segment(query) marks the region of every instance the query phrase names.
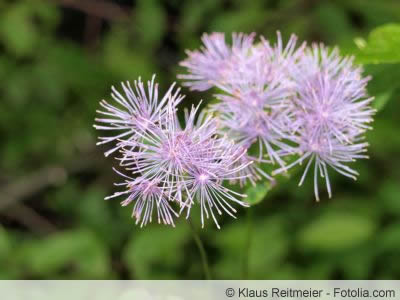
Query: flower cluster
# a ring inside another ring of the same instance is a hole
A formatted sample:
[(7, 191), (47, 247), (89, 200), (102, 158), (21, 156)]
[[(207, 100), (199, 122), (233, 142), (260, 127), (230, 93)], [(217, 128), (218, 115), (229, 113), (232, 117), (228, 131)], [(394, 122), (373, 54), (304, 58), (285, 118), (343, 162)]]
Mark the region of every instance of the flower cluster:
[(204, 226), (204, 218), (212, 218), (219, 229), (216, 214), (220, 215), (224, 212), (234, 217), (236, 210), (231, 204), (234, 202), (243, 206), (248, 205), (240, 199), (245, 196), (223, 186), (224, 181), (240, 180), (250, 175), (241, 172), (253, 162), (241, 159), (246, 155), (245, 151), (217, 133), (216, 120), (204, 114), (197, 115), (199, 107), (192, 107), (191, 111), (186, 113), (185, 126), (181, 126), (177, 117), (177, 105), (183, 98), (178, 89), (174, 91), (173, 84), (162, 99), (158, 102), (158, 88), (153, 79), (148, 83), (147, 92), (141, 79), (134, 83), (134, 89), (127, 83), (122, 85), (124, 96), (114, 88), (112, 95), (116, 103), (112, 105), (103, 100), (101, 104), (105, 111), (97, 111), (107, 118), (97, 118), (95, 128), (102, 130), (117, 130), (118, 134), (100, 138), (99, 144), (115, 141), (115, 146), (105, 154), (107, 155), (119, 149), (120, 157), (116, 157), (127, 174), (114, 170), (125, 179), (119, 185), (126, 189), (105, 199), (126, 195), (128, 197), (120, 203), (124, 206), (134, 202), (132, 217), (142, 226), (152, 221), (154, 211), (156, 211), (158, 222), (174, 226), (174, 218), (186, 210), (187, 218), (193, 205), (199, 202), (201, 210), (201, 221)]
[[(292, 35), (287, 44), (283, 45), (281, 36), (278, 31), (276, 44), (272, 45), (262, 36), (260, 42), (255, 43), (255, 35), (232, 34), (232, 46), (226, 44), (224, 34), (218, 33), (203, 36), (204, 47), (199, 50), (187, 52), (188, 56), (181, 64), (190, 74), (178, 75), (190, 89), (201, 91), (215, 86), (221, 91), (216, 96), (220, 101), (209, 109), (219, 120), (219, 132), (226, 135), (244, 149), (255, 149), (258, 153), (253, 157), (248, 154), (241, 159), (258, 162), (244, 170), (253, 176), (241, 179), (243, 184), (245, 180), (254, 181), (263, 177), (273, 179), (261, 169), (264, 164), (279, 165), (273, 174), (284, 172), (296, 165), (308, 160), (300, 184), (302, 184), (313, 162), (315, 198), (319, 201), (318, 184), (318, 174), (325, 179), (329, 196), (332, 196), (328, 173), (328, 166), (343, 175), (355, 179), (358, 173), (346, 164), (360, 158), (366, 158), (365, 152), (368, 144), (362, 140), (375, 111), (369, 106), (373, 98), (367, 96), (366, 85), (370, 78), (362, 78), (362, 68), (353, 66), (352, 58), (344, 58), (340, 56), (337, 49), (331, 50), (322, 45), (313, 45), (307, 48), (305, 43), (296, 48), (296, 36)], [(287, 164), (287, 157), (300, 156), (291, 163)]]
[(358, 159), (367, 157), (365, 153), (368, 145), (364, 140), (375, 112), (370, 106), (373, 99), (367, 95), (366, 86), (370, 78), (362, 76), (363, 69), (354, 65), (352, 57), (340, 57), (338, 50), (315, 44), (308, 48), (305, 42), (297, 46), (297, 37), (293, 34), (285, 46), (278, 31), (276, 43), (272, 44), (262, 36), (258, 42), (254, 34), (233, 33), (231, 45), (227, 43), (223, 33), (205, 34), (202, 39), (204, 46), (199, 50), (187, 51), (188, 56), (181, 64), (189, 73), (178, 75), (191, 90), (204, 91), (214, 87), (218, 89), (216, 96), (218, 101), (198, 114), (199, 105), (185, 112), (185, 125), (181, 126), (177, 115), (178, 105), (184, 97), (173, 84), (161, 98), (154, 77), (145, 85), (140, 79), (131, 86), (129, 82), (122, 83), (122, 93), (112, 87), (113, 102), (101, 101), (102, 110), (98, 110), (95, 128), (112, 134), (100, 138), (98, 145), (112, 143), (113, 147), (104, 154), (120, 153), (117, 159), (124, 172), (114, 170), (125, 180), (118, 185), (125, 188), (106, 199), (125, 195), (122, 206), (134, 203), (132, 215), (142, 227), (152, 221), (153, 216), (157, 215), (158, 222), (174, 226), (174, 219), (183, 213), (188, 217), (193, 205), (200, 204), (202, 226), (206, 218), (212, 219), (219, 229), (217, 215), (225, 213), (235, 218), (234, 203), (247, 207), (243, 200), (246, 196), (228, 188), (224, 183), (254, 184), (261, 179), (273, 181), (272, 176), (287, 171), (297, 165), (306, 164), (299, 185), (303, 183), (310, 169), (314, 169), (314, 196), (319, 200), (318, 177), (323, 177), (330, 198), (332, 193), (327, 167), (354, 180), (359, 174), (348, 165)]
[(329, 196), (331, 198), (331, 189), (328, 172), (328, 166), (339, 173), (355, 180), (358, 173), (346, 164), (360, 158), (368, 158), (365, 154), (368, 143), (364, 142), (364, 134), (366, 130), (371, 128), (368, 124), (373, 121), (372, 116), (376, 111), (369, 106), (373, 98), (367, 96), (366, 85), (370, 78), (361, 78), (362, 69), (353, 67), (351, 58), (339, 58), (337, 49), (330, 51), (322, 45), (313, 45), (305, 54), (303, 60), (299, 63), (297, 76), (295, 76), (296, 84), (296, 93), (292, 100), (293, 121), (291, 127), (293, 133), (293, 139), (297, 144), (297, 152), (300, 157), (288, 166), (274, 172), (278, 173), (308, 159), (300, 184), (301, 185), (309, 169), (314, 161), (314, 185), (315, 197), (319, 201), (318, 184), (318, 174), (325, 180)]

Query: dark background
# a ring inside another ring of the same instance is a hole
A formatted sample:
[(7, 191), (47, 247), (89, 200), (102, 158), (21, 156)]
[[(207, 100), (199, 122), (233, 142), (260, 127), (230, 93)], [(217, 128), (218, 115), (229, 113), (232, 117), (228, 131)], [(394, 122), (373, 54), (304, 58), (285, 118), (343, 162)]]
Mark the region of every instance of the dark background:
[[(400, 22), (400, 2), (396, 0), (341, 0), (335, 1), (279, 0), (224, 0), (182, 1), (174, 0), (106, 1), (84, 0), (35, 1), (29, 0), (12, 1), (0, 0), (0, 279), (204, 279), (199, 253), (187, 223), (182, 219), (174, 229), (156, 224), (140, 229), (130, 217), (131, 207), (121, 208), (118, 200), (103, 201), (104, 197), (116, 191), (112, 184), (118, 179), (111, 169), (115, 162), (102, 156), (105, 148), (95, 148), (97, 132), (92, 128), (99, 99), (109, 99), (110, 87), (124, 80), (135, 80), (140, 74), (146, 81), (156, 72), (161, 91), (165, 91), (182, 71), (177, 63), (185, 57), (184, 50), (199, 47), (202, 32), (222, 31), (228, 33), (235, 31), (256, 32), (274, 40), (276, 30), (280, 30), (286, 41), (291, 33), (296, 33), (302, 40), (323, 42), (329, 45), (339, 45), (344, 53), (357, 53), (356, 42), (366, 37), (371, 30), (382, 24)], [(370, 92), (382, 103), (372, 131), (368, 133), (370, 159), (355, 163), (361, 177), (355, 182), (331, 173), (334, 196), (329, 200), (324, 190), (320, 204), (315, 202), (311, 178), (299, 189), (300, 172), (293, 172), (291, 179), (281, 179), (262, 201), (249, 209), (240, 209), (237, 221), (224, 216), (220, 231), (210, 222), (200, 233), (209, 257), (213, 278), (221, 279), (400, 279), (400, 159), (399, 108), (400, 66), (396, 64), (366, 65), (366, 73), (375, 76), (369, 86)], [(187, 96), (182, 106), (188, 106), (202, 99), (212, 100), (212, 93), (192, 93), (183, 88)], [(199, 227), (199, 214), (194, 212), (195, 226)]]

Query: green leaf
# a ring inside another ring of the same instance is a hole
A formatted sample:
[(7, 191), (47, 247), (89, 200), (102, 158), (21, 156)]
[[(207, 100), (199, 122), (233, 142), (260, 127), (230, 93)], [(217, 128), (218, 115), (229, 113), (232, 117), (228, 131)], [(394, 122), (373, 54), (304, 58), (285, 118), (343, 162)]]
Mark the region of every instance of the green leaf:
[(272, 278), (276, 271), (280, 269), (289, 250), (289, 242), (285, 233), (286, 221), (282, 216), (278, 216), (274, 217), (269, 217), (269, 219), (265, 221), (257, 223), (252, 234), (249, 256), (249, 278), (256, 279), (261, 279)]
[(219, 250), (222, 255), (213, 268), (216, 278), (223, 279), (242, 279), (243, 267), (242, 258), (244, 254), (243, 252), (246, 248), (246, 242), (248, 242), (248, 233), (249, 229), (247, 224), (242, 220), (237, 220), (237, 222), (224, 226), (219, 234), (212, 237), (213, 243)]
[(315, 17), (318, 24), (318, 30), (325, 33), (326, 37), (331, 41), (346, 40), (346, 36), (347, 37), (352, 34), (353, 30), (354, 30), (351, 25), (350, 20), (343, 9), (338, 5), (333, 2), (327, 1), (321, 1), (319, 5), (315, 10)]
[(243, 251), (244, 245), (248, 238), (247, 235), (248, 227), (243, 220), (239, 221), (238, 221), (223, 227), (223, 234), (219, 235), (213, 236), (213, 241), (216, 247), (222, 249), (229, 249), (229, 253), (233, 254), (235, 257), (239, 255)]
[(33, 50), (39, 36), (32, 23), (32, 14), (33, 12), (31, 8), (27, 3), (19, 2), (6, 11), (2, 14), (0, 14), (0, 39), (3, 41), (6, 48), (18, 56), (22, 56), (30, 54)]
[(368, 276), (373, 269), (374, 265), (375, 251), (372, 245), (375, 241), (371, 241), (367, 246), (363, 245), (355, 248), (345, 253), (339, 253), (331, 260), (336, 260), (336, 264), (342, 269), (346, 278), (343, 279), (349, 279), (353, 280), (358, 279), (368, 279)]
[(400, 187), (397, 181), (398, 180), (390, 180), (388, 179), (382, 183), (379, 189), (378, 193), (380, 200), (381, 204), (386, 211), (391, 214), (400, 215), (400, 203), (398, 195), (400, 194)]
[(60, 271), (66, 268), (73, 270), (73, 278), (104, 278), (110, 274), (108, 255), (102, 243), (94, 236), (92, 232), (85, 230), (71, 231), (61, 232), (43, 239), (38, 239), (26, 242), (21, 249), (17, 256), (19, 264), (31, 272), (48, 278), (55, 275)]
[(357, 61), (361, 63), (368, 64), (392, 63), (396, 63), (400, 62), (400, 24), (388, 24), (377, 28), (371, 32), (364, 48), (362, 44), (361, 47), (362, 47), (357, 55)]
[(314, 221), (303, 229), (298, 236), (300, 246), (307, 251), (312, 250), (324, 252), (333, 252), (348, 249), (356, 246), (364, 242), (370, 238), (375, 231), (375, 223), (371, 219), (364, 216), (338, 212), (330, 212), (320, 216), (320, 218)]
[(398, 253), (400, 249), (400, 223), (396, 223), (389, 226), (382, 232), (378, 238), (377, 248), (380, 253), (388, 253), (386, 252)]
[(143, 230), (129, 242), (123, 254), (123, 259), (130, 271), (136, 275), (140, 279), (161, 279), (160, 277), (171, 279), (176, 276), (176, 269), (183, 261), (183, 247), (188, 237), (188, 227), (183, 224), (178, 225), (174, 228), (158, 225), (150, 226)]
[(245, 200), (248, 204), (253, 205), (257, 204), (264, 200), (266, 196), (271, 189), (272, 187), (270, 182), (265, 181), (257, 183), (255, 186), (250, 186), (250, 187), (246, 189), (245, 194), (247, 194), (247, 198), (245, 198)]
[(109, 70), (115, 74), (120, 78), (124, 78), (128, 80), (135, 79), (139, 76), (146, 78), (150, 78), (152, 74), (157, 73), (157, 68), (154, 64), (154, 59), (149, 51), (144, 51), (143, 53), (135, 49), (137, 51), (132, 51), (131, 39), (128, 33), (121, 28), (114, 28), (107, 36), (104, 43), (104, 61)]
[(265, 17), (265, 13), (261, 10), (255, 9), (247, 9), (246, 13), (238, 12), (226, 12), (219, 15), (210, 25), (210, 29), (214, 31), (220, 31), (224, 32), (229, 33), (237, 31), (242, 31), (246, 32), (257, 31), (257, 27), (256, 25), (261, 23)]
[[(373, 131), (372, 129), (368, 134), (368, 140), (371, 145), (371, 152), (375, 157), (379, 157), (382, 159), (387, 159), (389, 154), (393, 153), (395, 155), (397, 154), (400, 147), (400, 135), (398, 134), (398, 130), (389, 119), (385, 119), (381, 118), (379, 122), (375, 122)], [(394, 164), (397, 161), (393, 161)]]
[(4, 228), (0, 226), (0, 266), (5, 259), (9, 253), (11, 249), (11, 245), (7, 232)]
[(393, 94), (394, 90), (387, 90), (389, 91), (377, 95), (372, 103), (372, 105), (375, 109), (379, 111), (379, 110), (383, 109), (386, 104), (391, 98)]
[(155, 47), (160, 43), (163, 36), (166, 30), (166, 18), (164, 10), (163, 10), (159, 1), (151, 0), (140, 0), (136, 10), (137, 28), (144, 43), (144, 47)]
[(386, 104), (394, 98), (396, 94), (396, 90), (400, 85), (400, 81), (397, 79), (400, 75), (400, 64), (380, 64), (376, 65), (367, 65), (365, 69), (366, 73), (372, 76), (372, 80), (368, 84), (368, 90), (369, 94), (375, 96), (375, 98), (372, 103), (373, 107), (380, 111), (386, 106)]
[(323, 259), (317, 258), (314, 259), (312, 264), (308, 265), (303, 271), (303, 273), (301, 277), (301, 279), (306, 280), (314, 280), (317, 278), (320, 280), (330, 279), (330, 275), (333, 271), (335, 269), (335, 265), (331, 260), (327, 260), (324, 256)]
[[(184, 42), (186, 42), (189, 33), (194, 32), (199, 29), (206, 20), (210, 14), (211, 14), (218, 8), (219, 2), (214, 0), (205, 0), (201, 1), (185, 1), (182, 11), (183, 11), (182, 18), (182, 24), (179, 28), (179, 31), (185, 34), (183, 36), (185, 37)], [(194, 40), (198, 43), (199, 41), (198, 37)]]

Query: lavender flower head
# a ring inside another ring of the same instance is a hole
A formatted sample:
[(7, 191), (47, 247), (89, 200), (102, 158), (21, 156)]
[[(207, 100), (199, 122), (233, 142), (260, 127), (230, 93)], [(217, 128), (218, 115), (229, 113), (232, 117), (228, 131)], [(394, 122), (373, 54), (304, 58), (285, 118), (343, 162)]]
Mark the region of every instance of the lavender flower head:
[[(292, 88), (294, 84), (289, 75), (289, 71), (301, 56), (305, 45), (296, 48), (296, 36), (292, 35), (285, 48), (279, 31), (276, 45), (272, 45), (262, 37), (260, 44), (254, 44), (254, 35), (233, 34), (233, 46), (226, 45), (222, 34), (212, 35), (207, 41), (206, 47), (203, 51), (189, 52), (189, 56), (181, 65), (187, 67), (190, 75), (181, 75), (180, 78), (191, 79), (199, 74), (199, 70), (211, 65), (218, 67), (222, 64), (214, 64), (215, 56), (205, 49), (209, 49), (210, 39), (224, 49), (223, 66), (221, 70), (210, 73), (202, 72), (195, 82), (190, 80), (184, 83), (196, 90), (200, 83), (204, 86), (213, 84), (223, 92), (215, 96), (221, 101), (211, 106), (211, 110), (219, 119), (219, 126), (220, 134), (225, 134), (237, 144), (247, 150), (253, 145), (257, 145), (258, 157), (247, 156), (247, 159), (263, 163), (277, 163), (283, 167), (285, 163), (280, 154), (291, 152), (291, 147), (287, 142), (293, 137), (289, 134), (287, 124), (291, 122), (291, 105), (290, 98), (293, 93)], [(272, 177), (268, 175), (259, 167), (251, 164), (246, 171), (255, 175), (248, 178), (254, 185), (254, 180), (264, 177), (272, 181)], [(235, 37), (241, 37), (246, 43), (238, 43)], [(244, 179), (240, 184), (244, 184)]]
[[(94, 119), (98, 124), (94, 125), (95, 129), (107, 131), (120, 132), (116, 135), (101, 137), (97, 145), (100, 145), (112, 142), (116, 142), (120, 139), (135, 140), (136, 132), (139, 127), (145, 127), (149, 123), (155, 122), (166, 113), (167, 103), (175, 107), (179, 104), (184, 97), (179, 94), (180, 89), (173, 91), (175, 83), (172, 85), (161, 100), (158, 99), (158, 84), (155, 84), (155, 74), (147, 85), (147, 92), (140, 76), (138, 81), (134, 80), (134, 90), (129, 82), (121, 83), (122, 88), (125, 95), (124, 97), (113, 85), (111, 95), (116, 103), (114, 105), (109, 103), (105, 100), (101, 100), (100, 104), (104, 110), (97, 110), (97, 112), (104, 117)], [(119, 149), (119, 144), (104, 154), (107, 156)]]
[[(209, 116), (202, 114), (196, 119), (199, 106), (193, 108), (186, 114), (186, 124), (183, 128), (178, 121), (176, 105), (184, 97), (177, 93), (171, 94), (172, 86), (159, 104), (146, 100), (159, 93), (153, 79), (149, 85), (149, 98), (139, 97), (133, 93), (126, 96), (137, 100), (137, 107), (143, 104), (154, 114), (146, 114), (144, 110), (136, 110), (129, 119), (130, 124), (126, 130), (128, 134), (126, 139), (124, 133), (112, 138), (119, 141), (114, 149), (119, 149), (121, 156), (117, 158), (128, 175), (116, 170), (116, 172), (124, 178), (124, 182), (117, 185), (126, 187), (124, 191), (118, 192), (106, 199), (127, 195), (126, 199), (122, 201), (123, 207), (135, 201), (132, 215), (142, 227), (151, 221), (156, 210), (158, 222), (174, 226), (174, 218), (185, 210), (187, 218), (193, 205), (199, 204), (201, 208), (201, 220), (204, 227), (204, 218), (212, 218), (219, 229), (216, 214), (220, 215), (224, 212), (234, 217), (236, 211), (231, 202), (244, 206), (248, 205), (240, 199), (246, 197), (223, 186), (223, 182), (251, 176), (247, 174), (234, 175), (252, 163), (235, 164), (246, 152), (217, 134), (216, 120)], [(114, 120), (122, 119), (119, 111), (115, 110), (115, 117), (110, 119), (107, 128), (115, 128)], [(179, 214), (172, 206), (179, 206)], [(124, 98), (120, 95), (118, 99)]]
[[(249, 166), (242, 171), (253, 175), (239, 181), (242, 185), (248, 180), (253, 184), (262, 177), (271, 180), (273, 179), (260, 168), (260, 163), (276, 163), (280, 166), (273, 174), (281, 173), (309, 159), (300, 182), (302, 184), (309, 169), (314, 161), (314, 187), (316, 199), (319, 200), (318, 185), (318, 174), (325, 179), (329, 197), (331, 190), (327, 166), (346, 176), (355, 179), (358, 173), (346, 164), (360, 158), (366, 158), (365, 152), (368, 145), (364, 140), (364, 132), (368, 130), (374, 111), (369, 105), (373, 99), (367, 96), (366, 85), (370, 78), (362, 78), (362, 68), (353, 66), (352, 57), (340, 57), (337, 49), (330, 51), (323, 45), (314, 45), (307, 49), (305, 43), (296, 48), (296, 36), (292, 35), (285, 47), (279, 32), (276, 44), (272, 44), (262, 36), (260, 43), (254, 44), (254, 35), (234, 34), (232, 47), (226, 44), (222, 34), (213, 34), (203, 39), (205, 46), (201, 51), (188, 52), (190, 56), (180, 64), (188, 69), (189, 74), (178, 77), (187, 80), (184, 84), (195, 90), (203, 90), (214, 86), (223, 92), (216, 95), (219, 102), (212, 105), (210, 110), (219, 120), (219, 132), (226, 135), (236, 144), (245, 149), (258, 148), (258, 156), (254, 157), (247, 154), (240, 160), (251, 160), (258, 163)], [(287, 166), (284, 158), (298, 153), (301, 157)], [(225, 49), (217, 60), (219, 63), (214, 64), (217, 56), (209, 49)], [(243, 37), (246, 43), (235, 42), (238, 36)], [(206, 69), (213, 71), (207, 74)]]
[(187, 51), (188, 58), (180, 63), (180, 65), (190, 70), (190, 74), (184, 74), (178, 75), (178, 78), (186, 80), (182, 85), (187, 86), (192, 90), (203, 91), (209, 89), (215, 85), (215, 82), (221, 82), (229, 79), (232, 73), (232, 66), (231, 62), (234, 55), (247, 55), (248, 52), (252, 47), (255, 34), (246, 35), (242, 33), (232, 33), (232, 46), (229, 46), (225, 41), (225, 35), (222, 33), (213, 33), (209, 35), (205, 34), (201, 37), (204, 45), (200, 50), (191, 51)]
[(140, 177), (134, 178), (126, 175), (114, 169), (118, 174), (125, 178), (124, 182), (116, 184), (118, 186), (125, 186), (126, 190), (121, 192), (118, 192), (105, 198), (107, 200), (127, 194), (127, 198), (121, 202), (121, 206), (126, 206), (133, 202), (135, 202), (132, 212), (132, 217), (136, 218), (136, 224), (140, 224), (141, 228), (150, 222), (152, 222), (153, 212), (153, 208), (156, 207), (158, 223), (163, 223), (169, 225), (174, 226), (174, 218), (179, 216), (171, 206), (172, 202), (168, 197), (168, 194), (165, 187), (160, 186), (160, 178), (155, 178), (150, 180)]
[(297, 151), (301, 157), (287, 166), (275, 171), (277, 173), (284, 171), (308, 159), (300, 184), (302, 184), (309, 169), (314, 163), (314, 190), (316, 199), (319, 200), (318, 183), (318, 175), (325, 179), (329, 197), (331, 197), (331, 187), (328, 172), (328, 166), (339, 173), (355, 180), (358, 173), (346, 164), (360, 158), (368, 158), (365, 154), (368, 143), (364, 142), (364, 133), (370, 128), (369, 123), (373, 121), (372, 116), (376, 111), (369, 106), (373, 98), (367, 95), (366, 86), (371, 77), (361, 78), (362, 69), (352, 65), (352, 58), (343, 58), (339, 56), (337, 48), (331, 51), (322, 45), (314, 45), (305, 54), (298, 66), (296, 73), (296, 94), (292, 101), (293, 107), (294, 120), (291, 124), (291, 129), (294, 135), (294, 139), (298, 145)]

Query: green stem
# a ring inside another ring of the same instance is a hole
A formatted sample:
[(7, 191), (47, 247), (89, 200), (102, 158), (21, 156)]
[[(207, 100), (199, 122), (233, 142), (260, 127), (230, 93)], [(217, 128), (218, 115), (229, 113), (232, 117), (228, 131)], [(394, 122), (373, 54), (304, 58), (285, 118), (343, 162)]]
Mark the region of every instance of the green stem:
[(244, 247), (242, 265), (243, 279), (248, 279), (249, 271), (250, 247), (251, 249), (252, 234), (253, 224), (252, 209), (251, 207), (247, 209), (247, 233), (245, 242)]
[(206, 279), (209, 280), (211, 280), (212, 279), (208, 261), (207, 255), (203, 244), (193, 224), (189, 217), (188, 222), (189, 224), (192, 232), (193, 238), (199, 250), (203, 267), (204, 274)]

